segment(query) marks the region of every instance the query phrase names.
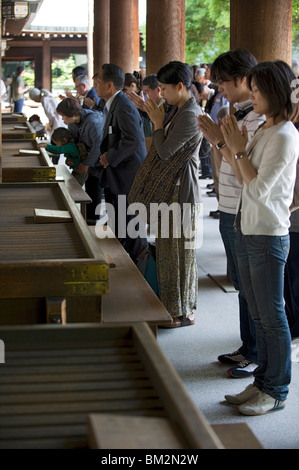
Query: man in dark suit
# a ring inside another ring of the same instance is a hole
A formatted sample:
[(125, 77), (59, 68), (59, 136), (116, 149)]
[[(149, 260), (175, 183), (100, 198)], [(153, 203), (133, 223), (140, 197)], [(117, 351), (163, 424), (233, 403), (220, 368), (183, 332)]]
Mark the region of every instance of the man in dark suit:
[[(147, 241), (143, 237), (132, 238), (127, 232), (128, 223), (134, 217), (127, 214), (127, 198), (137, 172), (146, 155), (146, 149), (145, 140), (141, 118), (135, 106), (127, 96), (122, 92), (125, 76), (124, 72), (119, 66), (112, 64), (104, 64), (97, 76), (95, 86), (98, 95), (107, 102), (103, 112), (107, 115), (104, 126), (100, 160), (100, 186), (105, 188), (105, 201), (112, 204), (115, 210), (115, 233), (134, 261), (141, 248)], [(126, 220), (126, 227), (119, 225), (120, 220)], [(126, 204), (126, 210), (124, 215), (124, 199)], [(122, 205), (118, 204), (121, 199)]]

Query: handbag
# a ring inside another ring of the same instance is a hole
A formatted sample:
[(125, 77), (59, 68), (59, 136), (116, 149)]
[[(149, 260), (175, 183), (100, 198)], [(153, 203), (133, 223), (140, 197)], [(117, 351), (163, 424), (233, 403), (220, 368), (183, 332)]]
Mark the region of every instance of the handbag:
[(158, 155), (153, 142), (146, 158), (137, 172), (128, 197), (129, 204), (142, 204), (144, 211), (139, 211), (139, 217), (148, 223), (154, 221), (157, 216), (157, 211), (151, 211), (150, 204), (156, 204), (158, 205), (162, 203), (171, 204), (174, 189), (183, 169), (194, 152), (198, 147), (198, 141), (194, 144), (190, 141), (184, 144), (169, 160), (162, 160)]
[(136, 265), (139, 270), (158, 297), (159, 297), (159, 289), (157, 276), (156, 257), (156, 252), (155, 245), (151, 244), (152, 243), (147, 243), (140, 252), (137, 257)]

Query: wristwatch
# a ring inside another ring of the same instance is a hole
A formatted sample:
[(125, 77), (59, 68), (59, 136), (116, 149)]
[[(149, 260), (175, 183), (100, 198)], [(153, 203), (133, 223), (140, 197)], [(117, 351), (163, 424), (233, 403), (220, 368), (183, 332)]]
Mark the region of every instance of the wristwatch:
[(239, 153), (235, 154), (235, 159), (238, 160), (243, 158), (247, 156), (247, 153), (245, 152), (237, 152)]
[(224, 142), (220, 141), (216, 144), (216, 148), (219, 150), (220, 150), (226, 146), (226, 144)]

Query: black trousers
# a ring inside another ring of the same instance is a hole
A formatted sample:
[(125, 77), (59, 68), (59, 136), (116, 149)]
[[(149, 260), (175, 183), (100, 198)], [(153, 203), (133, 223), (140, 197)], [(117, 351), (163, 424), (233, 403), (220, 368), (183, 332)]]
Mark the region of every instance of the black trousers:
[[(114, 215), (115, 219), (114, 230), (115, 235), (135, 263), (138, 255), (144, 246), (147, 242), (146, 237), (137, 236), (136, 238), (132, 238), (128, 232), (128, 224), (137, 216), (128, 214), (128, 199), (127, 195), (119, 195), (113, 194), (109, 188), (104, 188), (105, 198), (105, 202), (111, 204), (114, 209)], [(141, 233), (139, 224), (136, 224), (136, 232)], [(142, 233), (145, 233), (145, 227), (142, 231)]]
[(93, 221), (95, 222), (100, 217), (96, 215), (96, 207), (101, 203), (101, 199), (102, 189), (100, 185), (100, 181), (98, 177), (93, 176), (89, 174), (87, 181), (85, 183), (85, 190), (88, 195), (92, 200), (92, 202), (86, 205), (86, 217), (88, 221)]

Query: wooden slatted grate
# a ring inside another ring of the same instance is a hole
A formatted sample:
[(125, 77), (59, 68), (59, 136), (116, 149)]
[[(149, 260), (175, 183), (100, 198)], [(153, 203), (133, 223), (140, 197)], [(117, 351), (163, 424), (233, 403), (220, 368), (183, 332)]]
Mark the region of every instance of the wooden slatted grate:
[[(6, 346), (5, 365), (1, 365), (0, 384), (0, 448), (87, 448), (87, 418), (89, 413), (107, 412), (121, 414), (152, 416), (164, 416), (165, 412), (157, 392), (134, 346), (133, 338), (127, 332), (122, 339), (118, 337), (105, 339), (100, 336), (99, 341), (84, 339), (84, 331), (73, 338), (65, 336), (65, 342), (61, 342), (61, 331), (57, 334), (60, 339), (52, 344), (45, 342), (41, 343), (36, 334), (28, 331), (28, 340), (23, 348), (6, 337)], [(77, 340), (81, 335), (81, 342)]]

